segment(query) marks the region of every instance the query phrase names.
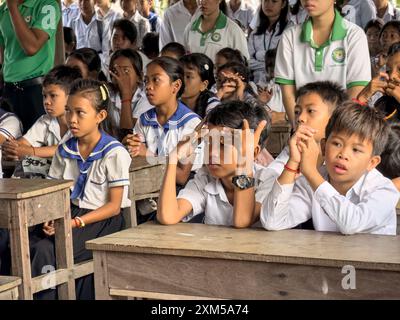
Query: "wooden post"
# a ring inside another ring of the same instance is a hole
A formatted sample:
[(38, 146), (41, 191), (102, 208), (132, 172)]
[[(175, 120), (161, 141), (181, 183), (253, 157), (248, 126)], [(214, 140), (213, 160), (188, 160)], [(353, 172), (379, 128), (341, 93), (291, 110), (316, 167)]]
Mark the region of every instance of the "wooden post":
[[(54, 66), (64, 64), (65, 60), (65, 54), (64, 41), (63, 30), (62, 13), (61, 16), (60, 20), (58, 24), (56, 35), (55, 57), (54, 62)], [(60, 7), (60, 12), (61, 10), (61, 0), (57, 0), (58, 3)]]

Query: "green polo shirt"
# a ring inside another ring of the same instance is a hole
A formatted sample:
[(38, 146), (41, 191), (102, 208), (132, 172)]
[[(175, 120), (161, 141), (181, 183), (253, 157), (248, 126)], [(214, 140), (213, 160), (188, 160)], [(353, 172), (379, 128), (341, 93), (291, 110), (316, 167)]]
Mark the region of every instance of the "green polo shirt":
[(4, 48), (3, 67), (3, 76), (5, 82), (16, 82), (44, 75), (53, 67), (55, 51), (55, 38), (57, 27), (61, 14), (60, 8), (56, 0), (25, 0), (18, 8), (30, 28), (40, 29), (44, 31), (49, 35), (49, 39), (35, 55), (31, 56), (26, 55), (17, 38), (6, 3), (3, 3), (0, 7), (0, 47)]

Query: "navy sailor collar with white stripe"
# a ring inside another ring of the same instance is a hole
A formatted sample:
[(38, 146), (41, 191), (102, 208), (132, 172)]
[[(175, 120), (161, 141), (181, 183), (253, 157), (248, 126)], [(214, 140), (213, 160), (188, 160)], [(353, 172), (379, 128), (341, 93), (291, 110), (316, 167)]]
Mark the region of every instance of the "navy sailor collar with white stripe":
[(153, 108), (144, 113), (140, 116), (140, 120), (143, 126), (150, 126), (154, 128), (162, 127), (166, 133), (168, 131), (171, 129), (178, 129), (182, 127), (189, 121), (195, 118), (200, 118), (200, 117), (179, 100), (178, 102), (178, 106), (174, 114), (169, 118), (165, 124), (161, 126), (158, 121), (157, 118), (156, 108)]

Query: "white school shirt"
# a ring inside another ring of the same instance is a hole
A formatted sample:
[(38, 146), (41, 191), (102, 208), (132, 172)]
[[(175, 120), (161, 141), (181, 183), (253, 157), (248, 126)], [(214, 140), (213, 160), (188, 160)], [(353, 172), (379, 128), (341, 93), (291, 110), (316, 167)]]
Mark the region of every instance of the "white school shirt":
[(79, 10), (78, 4), (74, 2), (69, 6), (67, 6), (63, 3), (65, 2), (61, 2), (63, 27), (64, 26), (67, 27), (70, 27), (72, 19), (73, 20), (75, 20), (78, 16), (80, 11)]
[(40, 117), (27, 132), (23, 137), (25, 139), (34, 147), (38, 147), (58, 145), (61, 141), (70, 138), (72, 136), (69, 130), (65, 133), (64, 137), (61, 137), (60, 132), (60, 127), (57, 118), (49, 116), (50, 115), (46, 114)]
[[(0, 135), (4, 136), (5, 138), (18, 139), (22, 134), (22, 125), (21, 123), (15, 114), (8, 112), (4, 112), (4, 114), (2, 109), (1, 111), (2, 115), (0, 117)], [(2, 155), (2, 149), (0, 145), (0, 178), (3, 178), (2, 163), (1, 165)]]
[(242, 0), (239, 8), (234, 12), (231, 9), (229, 1), (226, 2), (227, 8), (227, 16), (233, 20), (237, 19), (242, 25), (245, 29), (249, 28), (250, 24), (254, 17), (254, 10), (252, 6), (244, 2), (246, 0)]
[(265, 78), (265, 54), (268, 50), (275, 49), (278, 45), (282, 34), (279, 34), (280, 30), (280, 23), (278, 22), (273, 30), (270, 31), (266, 30), (266, 32), (262, 34), (256, 35), (257, 29), (258, 27), (254, 30), (251, 33), (248, 40), (248, 48), (250, 57), (249, 64), (250, 69), (253, 73), (254, 78), (254, 82), (257, 83)]
[(274, 74), (276, 83), (284, 85), (295, 85), (297, 89), (306, 84), (311, 82), (329, 80), (337, 83), (346, 89), (356, 86), (367, 86), (371, 78), (370, 58), (367, 39), (363, 30), (356, 25), (342, 18), (337, 10), (330, 39), (323, 45), (317, 48), (312, 39), (312, 19), (307, 20), (303, 25), (298, 25), (287, 28), (283, 33), (278, 47)]
[(284, 107), (282, 93), (280, 85), (279, 85), (275, 83), (271, 83), (269, 88), (272, 90), (272, 96), (270, 100), (267, 104), (267, 105), (272, 111), (279, 112), (285, 112), (285, 108)]
[[(142, 135), (147, 148), (153, 154), (163, 157), (168, 155), (185, 136), (190, 135), (201, 121), (199, 116), (196, 114), (180, 101), (179, 100), (177, 110), (163, 126), (158, 123), (155, 107), (142, 114), (139, 118), (134, 128), (134, 133)], [(203, 162), (203, 143), (195, 150), (196, 154), (192, 170), (196, 170), (202, 166)]]
[[(263, 203), (260, 217), (262, 224), (267, 230), (279, 230), (292, 228), (312, 218), (315, 230), (322, 231), (340, 232), (344, 234), (366, 233), (386, 235), (396, 235), (396, 206), (399, 199), (399, 193), (391, 180), (385, 177), (376, 169), (364, 174), (350, 189), (345, 196), (340, 195), (338, 191), (327, 181), (321, 184), (314, 193), (306, 178), (302, 176), (293, 184), (281, 185), (276, 181), (271, 191)], [(323, 166), (320, 174), (328, 180), (327, 168)]]
[(376, 7), (373, 0), (350, 0), (342, 9), (342, 14), (344, 18), (351, 22), (356, 24), (364, 29), (366, 25), (369, 21), (377, 18), (377, 14)]
[(93, 16), (91, 21), (87, 25), (83, 20), (80, 13), (77, 18), (71, 22), (71, 28), (74, 30), (77, 40), (76, 48), (78, 49), (86, 47), (94, 49), (98, 52), (102, 52), (105, 57), (108, 57), (109, 53), (108, 51), (110, 47), (110, 39), (107, 30), (103, 24), (102, 41), (100, 41), (98, 30), (98, 21), (95, 13)]
[[(190, 202), (193, 208), (192, 212), (183, 219), (184, 222), (188, 221), (195, 216), (201, 213), (205, 213), (205, 224), (233, 226), (233, 207), (229, 202), (222, 184), (221, 180), (210, 175), (207, 167), (203, 166), (196, 174), (192, 180), (189, 180), (184, 189), (179, 192), (178, 199), (184, 199)], [(276, 178), (264, 167), (254, 163), (253, 170), (255, 181), (255, 201), (261, 204), (271, 189)], [(260, 225), (257, 223), (252, 226)]]
[[(132, 118), (139, 119), (140, 115), (149, 110), (154, 108), (148, 101), (144, 91), (139, 88), (137, 88), (131, 102), (132, 114)], [(121, 103), (121, 99), (119, 93), (113, 92), (110, 97), (111, 103), (111, 108), (109, 116), (110, 116), (113, 127), (118, 128), (120, 127)]]
[(82, 190), (82, 197), (71, 199), (72, 203), (81, 208), (93, 210), (97, 209), (107, 203), (109, 198), (109, 188), (123, 186), (124, 188), (121, 208), (130, 207), (131, 203), (128, 197), (129, 175), (129, 169), (131, 162), (131, 157), (123, 145), (115, 139), (102, 132), (101, 138), (97, 145), (89, 156), (96, 158), (86, 170), (80, 169), (87, 172), (87, 177), (85, 181), (81, 186), (79, 183), (79, 178), (82, 174), (79, 167), (77, 159), (82, 159), (79, 153), (76, 138), (71, 138), (64, 143), (60, 144), (52, 161), (48, 176), (51, 179), (57, 179), (74, 180), (74, 185), (70, 187), (73, 196), (75, 188)]
[(393, 20), (400, 20), (400, 9), (395, 7), (394, 6), (389, 0), (387, 9), (386, 11), (382, 18), (382, 20), (386, 23)]
[(306, 10), (301, 6), (298, 13), (296, 15), (291, 13), (289, 10), (288, 15), (288, 19), (291, 23), (295, 25), (304, 23), (308, 18), (309, 17), (308, 14), (307, 10)]
[(121, 12), (113, 8), (113, 5), (106, 14), (105, 16), (101, 16), (100, 11), (98, 8), (96, 11), (96, 19), (103, 22), (103, 32), (107, 34), (106, 40), (107, 38), (108, 40), (104, 45), (103, 54), (104, 52), (108, 56), (111, 50), (111, 39), (112, 27), (115, 21), (119, 19), (122, 19), (123, 17)]
[(138, 10), (136, 10), (134, 15), (130, 18), (129, 19), (135, 26), (137, 30), (137, 37), (136, 44), (138, 48), (142, 46), (142, 42), (143, 38), (146, 33), (151, 32), (151, 26), (148, 20), (141, 15)]
[(196, 17), (200, 14), (198, 8), (193, 16), (185, 6), (182, 0), (178, 1), (178, 2), (166, 9), (164, 13), (163, 20), (161, 24), (159, 35), (159, 46), (160, 50), (167, 44), (171, 42), (177, 42), (184, 45), (184, 41), (183, 34), (187, 25)]
[(234, 49), (237, 49), (249, 60), (249, 55), (246, 37), (242, 29), (233, 21), (220, 12), (213, 30), (204, 33), (200, 31), (201, 19), (202, 16), (198, 17), (194, 22), (186, 27), (184, 34), (184, 45), (187, 50), (192, 53), (202, 53), (206, 55), (215, 63), (215, 56), (217, 52), (226, 47), (230, 47)]

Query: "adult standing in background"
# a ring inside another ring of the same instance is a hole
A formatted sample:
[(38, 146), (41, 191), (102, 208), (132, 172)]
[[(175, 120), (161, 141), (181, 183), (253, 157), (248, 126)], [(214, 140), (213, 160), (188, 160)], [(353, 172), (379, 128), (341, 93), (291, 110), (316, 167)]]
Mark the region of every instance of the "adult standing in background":
[(5, 83), (3, 97), (12, 105), (12, 111), (21, 119), (25, 133), (44, 112), (42, 94), (42, 77), (53, 67), (55, 54), (55, 43), (57, 26), (61, 16), (61, 10), (56, 0), (8, 0), (0, 6), (0, 48), (3, 65), (2, 70)]
[(196, 11), (198, 7), (196, 0), (180, 0), (165, 11), (159, 34), (159, 48), (163, 48), (167, 44), (171, 42), (176, 42), (184, 44), (183, 38), (183, 34), (187, 25), (189, 24), (196, 15)]
[(376, 19), (377, 15), (376, 8), (373, 0), (338, 0), (337, 3), (341, 9), (341, 13), (347, 20), (356, 24), (362, 28), (365, 28), (366, 24), (371, 20)]
[(400, 9), (396, 8), (389, 0), (374, 0), (375, 5), (377, 10), (377, 16), (382, 19), (385, 23), (394, 20), (400, 20)]
[(253, 7), (249, 4), (245, 3), (245, 0), (231, 0), (227, 1), (227, 16), (233, 20), (238, 20), (246, 31), (246, 33), (249, 33), (250, 25), (250, 24), (254, 17), (254, 11)]
[(61, 3), (62, 16), (63, 26), (68, 27), (70, 27), (71, 23), (71, 21), (76, 19), (79, 14), (79, 9), (78, 5), (75, 0), (62, 0)]

